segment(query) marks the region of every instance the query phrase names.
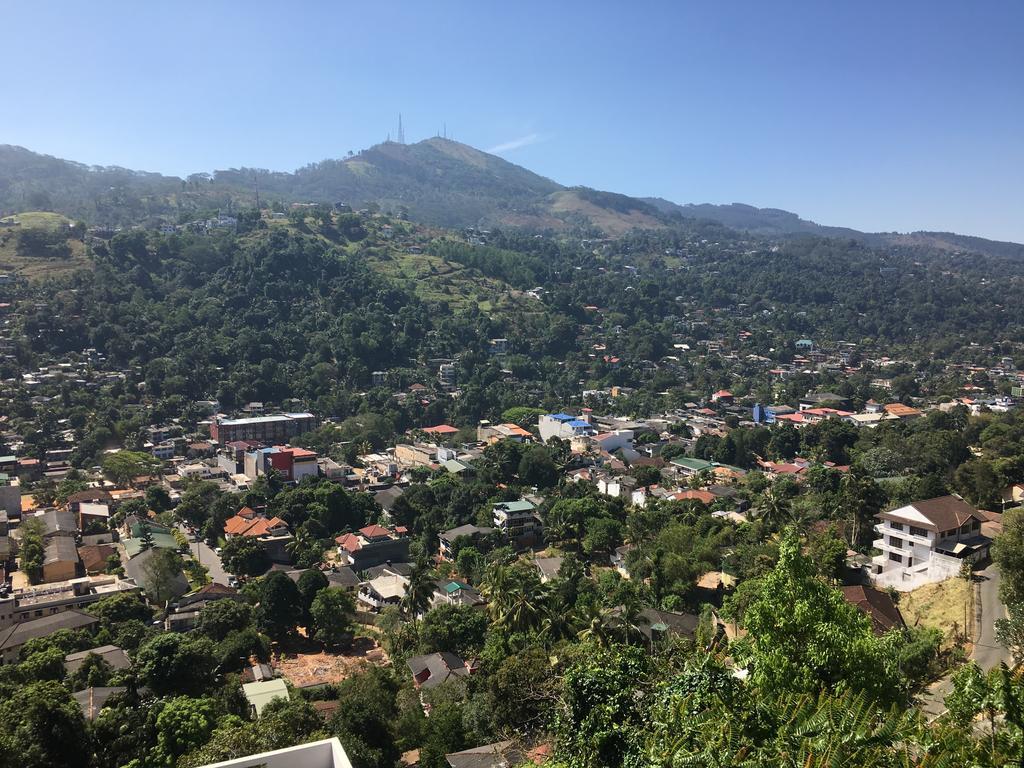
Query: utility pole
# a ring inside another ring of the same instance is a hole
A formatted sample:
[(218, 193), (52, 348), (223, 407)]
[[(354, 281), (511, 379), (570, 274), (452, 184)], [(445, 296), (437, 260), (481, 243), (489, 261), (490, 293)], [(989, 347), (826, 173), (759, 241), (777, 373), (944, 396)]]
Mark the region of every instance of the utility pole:
[(258, 184), (258, 173), (254, 173), (255, 198), (255, 202), (257, 213), (260, 209), (260, 204)]

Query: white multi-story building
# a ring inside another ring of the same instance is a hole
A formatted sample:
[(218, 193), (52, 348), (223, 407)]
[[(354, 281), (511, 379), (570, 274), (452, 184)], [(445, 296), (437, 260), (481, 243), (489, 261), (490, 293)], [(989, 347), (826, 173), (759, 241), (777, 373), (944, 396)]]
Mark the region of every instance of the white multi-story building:
[(494, 527), (500, 530), (502, 534), (512, 539), (525, 535), (539, 534), (542, 527), (541, 521), (536, 515), (536, 506), (530, 502), (523, 500), (493, 504), (492, 517)]
[(457, 369), (455, 363), (443, 363), (439, 365), (438, 374), (439, 383), (445, 388), (454, 388), (457, 383)]
[(352, 768), (351, 762), (337, 737), (306, 744), (244, 757), (208, 765), (203, 768)]
[(955, 496), (946, 496), (924, 501), (919, 501), (891, 511), (878, 514), (875, 529), (879, 536), (872, 544), (883, 553), (873, 558), (873, 578), (876, 584), (909, 591), (923, 584), (941, 581), (957, 575), (964, 560), (973, 561), (986, 554), (990, 540), (981, 534), (982, 518), (974, 508)]
[(541, 439), (546, 443), (553, 438), (568, 440), (586, 435), (595, 435), (596, 431), (587, 418), (560, 413), (543, 415), (539, 417), (538, 428)]

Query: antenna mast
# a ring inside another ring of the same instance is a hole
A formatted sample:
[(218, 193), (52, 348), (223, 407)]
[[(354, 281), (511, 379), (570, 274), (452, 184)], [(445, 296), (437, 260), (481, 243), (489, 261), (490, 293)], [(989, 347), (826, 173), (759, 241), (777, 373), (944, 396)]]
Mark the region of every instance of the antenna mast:
[(405, 138), (404, 131), (402, 123), (402, 118), (401, 113), (399, 113), (398, 120), (398, 127), (397, 142), (400, 144), (405, 144)]

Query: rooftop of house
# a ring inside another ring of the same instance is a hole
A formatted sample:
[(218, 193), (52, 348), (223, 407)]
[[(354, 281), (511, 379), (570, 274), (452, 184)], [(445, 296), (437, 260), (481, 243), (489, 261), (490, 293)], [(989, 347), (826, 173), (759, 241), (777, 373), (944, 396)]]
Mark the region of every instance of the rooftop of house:
[(882, 634), (894, 628), (902, 628), (906, 626), (902, 615), (899, 609), (888, 594), (872, 587), (859, 585), (841, 587), (844, 599), (855, 606), (870, 618), (875, 634)]
[(47, 541), (44, 552), (44, 566), (60, 562), (79, 563), (79, 558), (78, 550), (75, 541), (72, 537), (60, 536), (55, 536)]
[(123, 686), (115, 686), (111, 687), (90, 687), (72, 694), (75, 700), (81, 708), (84, 718), (91, 721), (96, 719), (111, 697), (126, 692), (127, 688)]
[(78, 530), (78, 524), (73, 513), (67, 510), (59, 509), (48, 509), (43, 514), (43, 521), (46, 526), (46, 535), (61, 533), (75, 534)]
[[(177, 541), (172, 534), (161, 531), (154, 531), (151, 533), (153, 542), (151, 546), (155, 549), (177, 549), (179, 545)], [(141, 536), (126, 538), (121, 542), (129, 559), (135, 558), (143, 552), (145, 545)]]
[(445, 755), (445, 759), (451, 768), (506, 768), (519, 765), (524, 761), (525, 757), (521, 751), (515, 747), (512, 741), (502, 741)]
[(941, 532), (958, 528), (971, 519), (983, 522), (982, 518), (973, 507), (955, 496), (944, 496), (924, 501), (918, 501), (891, 511), (879, 513), (876, 517), (886, 520), (907, 523), (936, 532)]
[(114, 670), (123, 670), (131, 667), (131, 662), (124, 650), (115, 645), (105, 645), (74, 653), (65, 655), (65, 668), (68, 674), (73, 674), (85, 661), (91, 655), (95, 655), (101, 658)]
[(95, 617), (78, 610), (70, 609), (62, 612), (19, 623), (0, 631), (0, 652), (10, 649), (19, 647), (29, 640), (47, 636), (59, 630), (65, 629), (76, 630), (95, 625), (99, 620)]
[(493, 505), (494, 512), (503, 512), (507, 514), (520, 514), (532, 512), (536, 507), (532, 502), (525, 500), (517, 500), (519, 501), (500, 502)]
[(693, 614), (662, 611), (651, 608), (646, 608), (639, 613), (643, 620), (640, 625), (641, 632), (650, 639), (656, 631), (680, 636), (693, 637), (699, 622), (699, 617)]
[(249, 425), (278, 422), (306, 418), (313, 418), (313, 414), (305, 412), (295, 412), (245, 418), (233, 419), (218, 417), (216, 422), (220, 425), (238, 426), (239, 425)]
[(427, 434), (434, 435), (450, 435), (459, 433), (459, 429), (450, 425), (444, 424), (423, 428), (422, 431)]
[(247, 518), (237, 514), (225, 523), (224, 530), (227, 535), (238, 535), (248, 537), (258, 537), (270, 535), (276, 530), (286, 529), (287, 525), (281, 518), (275, 517), (269, 519), (262, 517)]
[(439, 534), (439, 537), (446, 542), (452, 542), (456, 539), (462, 536), (487, 535), (494, 532), (495, 529), (490, 527), (482, 527), (471, 524), (467, 524), (450, 529)]
[(441, 652), (410, 658), (407, 664), (413, 676), (415, 687), (430, 688), (438, 686), (453, 676), (467, 676), (473, 670), (461, 657), (449, 652)]
[(363, 586), (377, 595), (383, 600), (389, 600), (400, 599), (405, 596), (409, 583), (408, 578), (399, 574), (385, 573), (361, 583), (361, 586)]
[(289, 700), (289, 694), (287, 686), (283, 679), (275, 679), (242, 684), (243, 694), (259, 716), (267, 705), (273, 700), (279, 698)]

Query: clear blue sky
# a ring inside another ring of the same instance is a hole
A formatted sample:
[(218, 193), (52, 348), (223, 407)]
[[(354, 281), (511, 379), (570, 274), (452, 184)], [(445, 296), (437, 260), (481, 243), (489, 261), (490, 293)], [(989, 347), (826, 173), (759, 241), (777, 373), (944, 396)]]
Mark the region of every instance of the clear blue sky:
[(381, 141), (403, 112), (409, 142), (431, 136), (446, 122), (450, 135), (560, 181), (638, 195), (658, 195), (679, 202), (739, 202), (785, 208), (822, 223), (876, 230), (938, 229), (1024, 241), (1024, 1), (703, 2), (387, 2), (69, 2), (1, 2), (4, 33), (0, 52), (5, 94), (0, 100), (0, 141), (71, 159), (180, 174), (246, 165), (284, 171)]

